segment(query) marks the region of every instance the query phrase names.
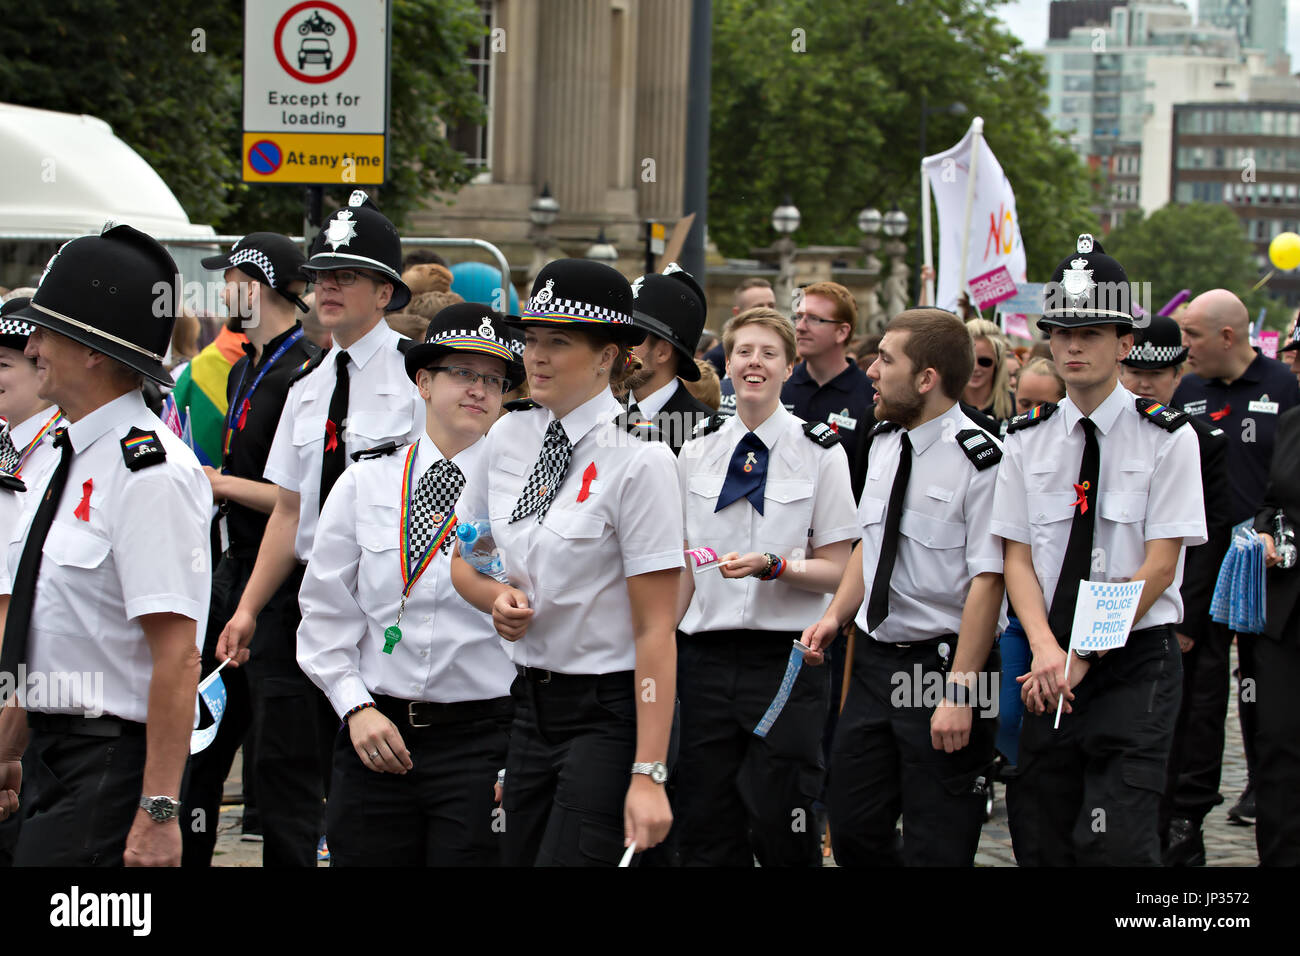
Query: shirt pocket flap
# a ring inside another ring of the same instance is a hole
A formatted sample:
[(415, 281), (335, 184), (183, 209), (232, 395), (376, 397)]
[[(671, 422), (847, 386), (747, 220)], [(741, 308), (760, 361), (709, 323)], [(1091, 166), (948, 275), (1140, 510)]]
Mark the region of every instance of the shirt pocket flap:
[(1053, 458), (1045, 456), (1036, 456), (1025, 462), (1025, 471), (1029, 474), (1048, 474), (1056, 471), (1059, 463)]
[(605, 529), (605, 522), (599, 515), (552, 509), (548, 510), (543, 521), (543, 526), (565, 539), (588, 539), (601, 537)]
[(56, 523), (51, 528), (43, 547), (43, 553), (55, 563), (61, 566), (91, 569), (100, 566), (108, 555), (111, 548), (111, 542), (107, 539), (62, 523)]
[(1026, 495), (1028, 517), (1031, 524), (1042, 524), (1073, 519), (1074, 504), (1078, 497), (1071, 492), (1049, 492), (1047, 493), (1033, 493)]
[(304, 446), (316, 440), (324, 440), (326, 417), (322, 415), (299, 418), (294, 423), (292, 437), (292, 443), (296, 446)]
[(1099, 494), (1099, 515), (1106, 520), (1122, 523), (1131, 523), (1143, 520), (1145, 516), (1147, 497), (1146, 493), (1130, 492), (1108, 492), (1104, 491)]
[(719, 496), (725, 481), (725, 475), (709, 474), (694, 474), (689, 477), (688, 484), (688, 493), (715, 499)]
[(399, 545), (397, 528), (358, 523), (356, 527), (356, 538), (358, 543), (363, 549), (374, 552), (379, 552), (396, 549)]
[(496, 461), (496, 465), (501, 471), (518, 476), (525, 475), (525, 463), (517, 459), (502, 454)]
[(798, 480), (782, 480), (770, 481), (765, 483), (764, 496), (766, 500), (782, 503), (788, 503), (809, 498), (813, 495), (814, 485), (812, 481)]
[(926, 488), (926, 495), (931, 498), (947, 503), (952, 501), (954, 494), (954, 490), (945, 488), (936, 485), (932, 485)]
[(348, 415), (348, 427), (350, 432), (369, 440), (380, 441), (386, 439), (404, 437), (411, 427), (411, 417), (409, 408), (401, 411), (381, 410), (358, 410)]
[(887, 504), (880, 499), (864, 496), (859, 504), (858, 513), (859, 523), (863, 526), (871, 525), (881, 521)]
[(928, 548), (945, 549), (961, 547), (965, 542), (965, 527), (959, 523), (945, 521), (919, 512), (905, 509), (901, 517), (899, 528), (902, 534)]

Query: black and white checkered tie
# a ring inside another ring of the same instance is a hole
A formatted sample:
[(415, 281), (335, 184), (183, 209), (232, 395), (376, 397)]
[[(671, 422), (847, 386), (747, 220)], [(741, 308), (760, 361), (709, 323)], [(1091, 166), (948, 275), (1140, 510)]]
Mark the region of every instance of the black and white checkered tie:
[(510, 518), (511, 524), (537, 511), (539, 523), (543, 520), (556, 491), (566, 474), (570, 459), (572, 447), (559, 420), (555, 418), (548, 427), (538, 459)]
[[(411, 504), (411, 529), (408, 544), (408, 563), (413, 568), (418, 562), (436, 531), (453, 509), (464, 487), (465, 477), (459, 468), (449, 460), (443, 459), (429, 468), (419, 480)], [(441, 551), (448, 552), (455, 535), (448, 535), (443, 542)]]
[(12, 440), (9, 427), (6, 425), (0, 432), (0, 472), (11, 475), (16, 473), (20, 456)]

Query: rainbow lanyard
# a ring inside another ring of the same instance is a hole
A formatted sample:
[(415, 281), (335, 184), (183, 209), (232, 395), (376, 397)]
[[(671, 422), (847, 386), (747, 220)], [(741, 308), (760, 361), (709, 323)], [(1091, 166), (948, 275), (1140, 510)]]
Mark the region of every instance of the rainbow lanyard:
[(303, 337), (304, 331), (300, 326), (282, 343), (263, 366), (246, 393), (243, 393), (243, 387), (251, 362), (246, 364), (235, 392), (235, 400), (230, 405), (227, 412), (225, 434), (223, 445), (223, 463), (228, 456), (233, 435), (235, 429), (242, 430), (252, 397), (263, 378), (290, 347)]
[(441, 523), (423, 553), (412, 568), (408, 551), (408, 543), (411, 537), (412, 501), (413, 482), (418, 442), (410, 446), (404, 467), (401, 491), (401, 516), (399, 524), (399, 559), (403, 585), (402, 596), (396, 622), (385, 630), (383, 653), (390, 654), (402, 637), (399, 625), (407, 597), (455, 526), (456, 520), (454, 510), (450, 510), (445, 518), (435, 514), (434, 520)]
[(62, 418), (61, 410), (56, 409), (55, 413), (41, 428), (34, 437), (22, 450), (19, 454), (19, 460), (14, 472), (15, 477), (21, 477), (22, 468), (28, 458), (45, 436)]

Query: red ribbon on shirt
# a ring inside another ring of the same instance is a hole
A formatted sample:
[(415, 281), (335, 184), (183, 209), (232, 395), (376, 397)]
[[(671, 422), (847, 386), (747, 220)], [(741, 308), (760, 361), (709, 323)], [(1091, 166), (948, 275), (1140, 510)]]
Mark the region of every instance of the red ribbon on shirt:
[(1228, 416), (1231, 411), (1231, 407), (1229, 403), (1221, 409), (1217, 411), (1209, 413), (1210, 419), (1217, 422)]
[(1076, 499), (1072, 504), (1072, 508), (1078, 505), (1080, 515), (1085, 514), (1088, 509), (1087, 489), (1086, 484), (1082, 484), (1074, 483), (1073, 487), (1077, 495)]
[(596, 467), (592, 461), (584, 470), (582, 484), (579, 492), (577, 496), (577, 502), (584, 502), (589, 496), (591, 483), (597, 476)]
[(245, 427), (247, 417), (250, 407), (250, 400), (245, 398), (240, 408), (237, 424), (237, 429), (242, 432)]
[(324, 449), (327, 452), (335, 450), (338, 446), (336, 427), (332, 420), (327, 419), (326, 426), (326, 430), (327, 440)]
[(74, 511), (74, 516), (82, 521), (89, 522), (90, 518), (90, 511), (89, 509), (90, 499), (93, 489), (93, 479), (88, 479), (83, 483), (82, 498), (80, 503)]

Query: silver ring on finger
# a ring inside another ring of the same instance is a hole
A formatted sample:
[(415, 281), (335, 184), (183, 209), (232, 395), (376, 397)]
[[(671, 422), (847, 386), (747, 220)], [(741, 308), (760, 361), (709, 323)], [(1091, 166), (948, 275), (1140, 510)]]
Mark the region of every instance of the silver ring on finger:
[(379, 759), (380, 755), (379, 751), (374, 751), (369, 754), (370, 759), (375, 760)]

